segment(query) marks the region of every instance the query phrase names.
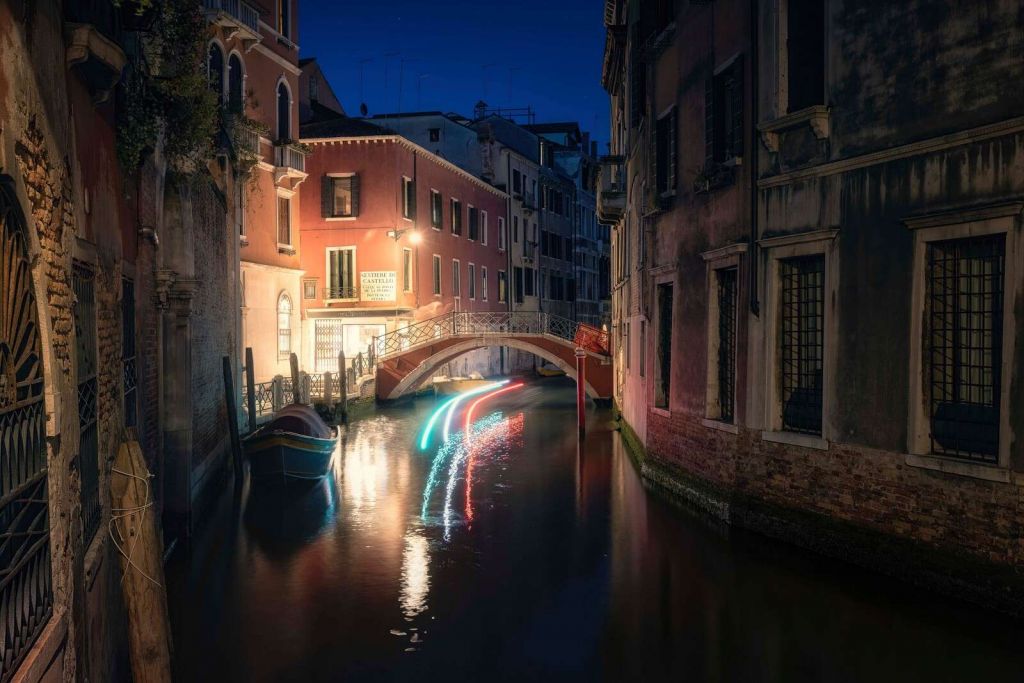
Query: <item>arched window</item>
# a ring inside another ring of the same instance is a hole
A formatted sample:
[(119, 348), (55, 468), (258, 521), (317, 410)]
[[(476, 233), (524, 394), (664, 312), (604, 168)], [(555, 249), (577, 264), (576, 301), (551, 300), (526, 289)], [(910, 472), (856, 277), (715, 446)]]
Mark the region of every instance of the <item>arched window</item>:
[(287, 293), (282, 292), (279, 297), (277, 310), (278, 324), (278, 336), (279, 358), (284, 359), (289, 357), (291, 353), (291, 323), (292, 303)]
[(279, 83), (277, 90), (277, 117), (278, 121), (277, 136), (277, 140), (290, 140), (290, 95), (286, 85), (283, 81)]
[(229, 59), (228, 64), (228, 86), (227, 90), (228, 98), (228, 106), (231, 111), (239, 114), (244, 113), (243, 108), (243, 86), (244, 74), (242, 61), (238, 54), (232, 54)]
[(223, 105), (224, 99), (223, 85), (224, 79), (224, 54), (222, 49), (218, 43), (214, 42), (210, 44), (208, 57), (207, 72), (209, 85), (211, 89), (216, 95), (218, 104)]

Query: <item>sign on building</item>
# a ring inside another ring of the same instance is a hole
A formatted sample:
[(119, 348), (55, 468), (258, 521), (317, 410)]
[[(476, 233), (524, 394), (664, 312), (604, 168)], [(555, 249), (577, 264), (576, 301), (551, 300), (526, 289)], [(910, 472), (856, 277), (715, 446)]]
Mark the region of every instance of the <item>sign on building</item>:
[(360, 301), (377, 302), (389, 302), (396, 301), (396, 271), (363, 271), (360, 275)]

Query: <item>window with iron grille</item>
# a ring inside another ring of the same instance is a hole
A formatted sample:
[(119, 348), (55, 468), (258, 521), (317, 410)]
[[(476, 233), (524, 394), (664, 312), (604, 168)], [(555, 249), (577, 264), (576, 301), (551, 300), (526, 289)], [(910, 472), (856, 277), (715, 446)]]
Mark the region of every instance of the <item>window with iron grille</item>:
[(788, 431), (818, 435), (822, 432), (824, 339), (824, 289), (825, 267), (824, 255), (819, 254), (780, 261), (780, 365), (782, 428)]
[(291, 353), (291, 321), (292, 305), (291, 300), (286, 293), (282, 292), (279, 297), (277, 312), (278, 343), (279, 359), (288, 359)]
[(932, 452), (972, 460), (994, 463), (998, 457), (1000, 408), (1005, 250), (1005, 234), (929, 243), (927, 249), (927, 314), (928, 380)]
[(727, 67), (723, 69), (706, 82), (705, 105), (705, 163), (708, 168), (741, 156), (743, 152), (743, 102), (744, 98), (743, 83), (743, 57), (738, 57)]
[(46, 458), (43, 358), (31, 270), (26, 247), (27, 227), (9, 185), (9, 179), (4, 175), (0, 188), (0, 283), (0, 336), (0, 465), (4, 474), (3, 484), (5, 493), (0, 499), (0, 578), (0, 604), (3, 610), (0, 631), (0, 680), (10, 680), (48, 622), (52, 612), (53, 596), (49, 535), (47, 463)]
[(98, 530), (102, 514), (99, 490), (97, 419), (97, 376), (96, 317), (93, 272), (85, 267), (76, 264), (73, 272), (74, 316), (76, 339), (76, 373), (78, 378), (79, 444), (78, 463), (81, 480), (81, 499), (84, 545), (88, 546)]
[(124, 423), (126, 427), (137, 426), (137, 380), (135, 314), (135, 291), (133, 281), (125, 277), (122, 281), (122, 298), (121, 302), (122, 322), (122, 351), (123, 381)]
[(672, 358), (672, 333), (674, 294), (672, 283), (658, 285), (656, 299), (658, 315), (657, 344), (657, 365), (656, 370), (657, 380), (655, 384), (655, 403), (657, 407), (668, 408), (670, 399)]
[(655, 132), (655, 150), (656, 184), (659, 195), (675, 192), (678, 164), (677, 139), (677, 130), (678, 120), (676, 107), (672, 107), (671, 110), (658, 119)]
[(717, 289), (718, 327), (717, 373), (719, 420), (731, 423), (734, 419), (736, 366), (737, 270), (733, 268), (716, 270)]

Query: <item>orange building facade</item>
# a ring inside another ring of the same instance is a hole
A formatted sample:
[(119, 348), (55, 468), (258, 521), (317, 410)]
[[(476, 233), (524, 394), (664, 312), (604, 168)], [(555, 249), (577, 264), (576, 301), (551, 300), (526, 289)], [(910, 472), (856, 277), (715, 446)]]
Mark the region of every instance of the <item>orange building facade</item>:
[[(340, 350), (349, 358), (366, 351), (374, 337), (418, 321), (457, 311), (508, 311), (508, 276), (505, 228), (508, 195), (408, 140), (362, 121), (340, 118), (303, 127), (303, 142), (313, 149), (306, 165), (309, 178), (301, 187), (303, 357), (305, 366), (321, 371), (336, 371)], [(499, 349), (479, 349), (451, 363), (448, 374), (501, 373), (501, 357)]]

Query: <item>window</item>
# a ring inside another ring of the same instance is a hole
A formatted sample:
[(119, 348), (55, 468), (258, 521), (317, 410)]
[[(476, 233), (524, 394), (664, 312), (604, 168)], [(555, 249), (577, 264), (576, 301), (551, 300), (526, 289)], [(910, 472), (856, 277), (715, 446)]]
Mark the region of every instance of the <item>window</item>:
[(737, 299), (738, 272), (736, 268), (723, 268), (714, 271), (711, 320), (709, 325), (710, 339), (709, 356), (714, 365), (712, 381), (713, 395), (709, 396), (708, 417), (732, 424), (735, 417)]
[(410, 220), (415, 217), (416, 207), (416, 200), (415, 181), (407, 177), (402, 177), (402, 213), (403, 217)]
[(477, 208), (473, 206), (468, 207), (469, 220), (468, 239), (475, 241), (479, 240), (479, 212)]
[(231, 112), (240, 114), (244, 112), (244, 100), (243, 91), (244, 69), (241, 59), (237, 53), (232, 53), (228, 61), (228, 86), (227, 90), (228, 98), (228, 106)]
[(519, 216), (513, 216), (513, 242), (518, 244), (519, 240)]
[(429, 140), (432, 142), (438, 142), (440, 138), (440, 128), (429, 128)]
[(523, 303), (524, 299), (524, 286), (523, 269), (520, 267), (513, 267), (513, 289), (514, 303)]
[(360, 180), (358, 175), (328, 175), (323, 178), (322, 187), (322, 216), (327, 217), (355, 217), (359, 215)]
[(327, 289), (324, 296), (325, 299), (353, 299), (357, 298), (356, 283), (355, 247), (342, 247), (326, 249), (327, 265)]
[(815, 105), (825, 104), (825, 0), (786, 0), (785, 35), (782, 44), (786, 46), (786, 63), (787, 69), (781, 89), (786, 95), (785, 105), (790, 113)]
[(505, 222), (505, 218), (500, 216), (498, 218), (498, 246), (499, 250), (505, 250), (507, 247), (507, 238)]
[(639, 374), (641, 378), (645, 377), (646, 359), (646, 332), (647, 324), (645, 319), (640, 321), (639, 346)]
[(705, 101), (705, 163), (708, 168), (743, 155), (743, 65), (742, 58), (738, 57), (727, 66), (719, 70), (714, 77), (706, 82)]
[(824, 342), (824, 306), (825, 256), (818, 254), (782, 260), (779, 264), (780, 283), (779, 302), (780, 307), (779, 372), (782, 426), (784, 430), (821, 436), (822, 430)]
[(485, 246), (488, 245), (488, 215), (486, 211), (480, 211), (480, 243)]
[(1002, 345), (1006, 242), (1005, 233), (928, 243), (926, 254), (926, 324), (928, 416), (930, 421), (931, 452), (988, 463), (998, 462), (999, 448), (1003, 350)]
[(507, 273), (503, 270), (498, 270), (498, 299), (499, 303), (503, 303), (507, 302), (507, 290), (508, 286), (507, 279)]
[(513, 186), (513, 193), (521, 193), (522, 189), (522, 176), (519, 170), (513, 169), (513, 178), (512, 182)]
[(278, 345), (279, 359), (286, 359), (290, 357), (291, 351), (291, 318), (292, 306), (291, 301), (287, 294), (282, 292), (279, 297), (277, 311)]
[(102, 505), (99, 495), (99, 476), (97, 418), (97, 401), (98, 395), (97, 372), (98, 365), (96, 331), (95, 274), (89, 269), (76, 263), (72, 275), (72, 284), (75, 297), (73, 305), (76, 345), (75, 363), (78, 382), (79, 444), (78, 463), (81, 480), (81, 499), (84, 546), (89, 546), (99, 527), (102, 515)]
[(441, 256), (435, 253), (432, 258), (432, 270), (433, 294), (437, 296), (441, 295)]
[(452, 259), (452, 295), (457, 298), (461, 296), (461, 284), (460, 269), (461, 265), (459, 259)]
[(277, 141), (286, 141), (291, 139), (290, 112), (291, 107), (290, 94), (284, 81), (281, 81), (278, 85), (276, 93), (277, 101)]
[(303, 282), (303, 299), (308, 300), (315, 300), (317, 297), (317, 279), (305, 279)]
[(677, 135), (677, 108), (672, 106), (671, 110), (658, 119), (655, 132), (656, 158), (656, 182), (659, 195), (675, 193), (678, 164)]
[(133, 280), (123, 277), (121, 306), (122, 320), (122, 366), (124, 423), (126, 427), (136, 426), (138, 408), (137, 389), (136, 342), (135, 309), (135, 292)]
[(215, 94), (218, 105), (224, 105), (224, 54), (223, 50), (218, 43), (212, 42), (209, 47), (207, 69), (207, 74), (209, 86), (211, 90)]
[(290, 214), (290, 197), (280, 196), (277, 197), (277, 209), (278, 207), (277, 218), (278, 242), (279, 246), (290, 247), (291, 243)]
[(412, 292), (413, 266), (413, 259), (412, 250), (409, 248), (403, 248), (403, 292)]
[(488, 301), (488, 270), (486, 266), (481, 266), (481, 301)]
[(453, 198), (450, 203), (451, 209), (451, 232), (455, 235), (462, 235), (462, 224), (463, 220), (461, 206), (461, 202)]
[(290, 23), (291, 25), (290, 4), (291, 0), (277, 0), (276, 23), (277, 32), (286, 39), (290, 38)]
[(476, 299), (476, 272), (474, 263), (469, 263), (467, 267), (468, 293), (468, 297), (471, 301)]
[(526, 296), (535, 296), (536, 269), (532, 268), (523, 268), (524, 282), (524, 292)]
[(443, 223), (443, 202), (441, 193), (435, 190), (431, 190), (430, 194), (431, 198), (431, 227), (437, 230), (441, 230)]

